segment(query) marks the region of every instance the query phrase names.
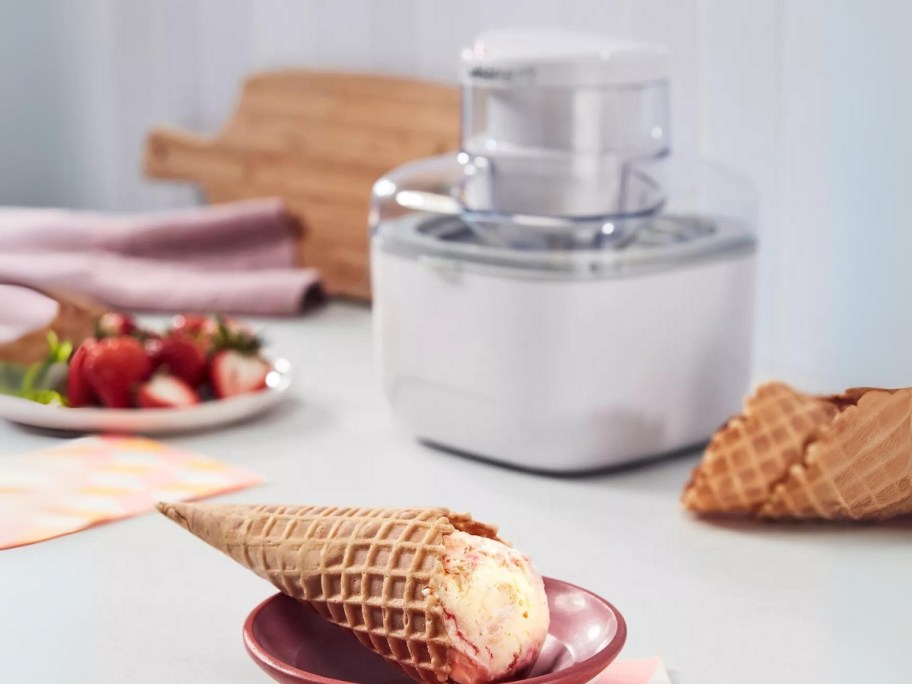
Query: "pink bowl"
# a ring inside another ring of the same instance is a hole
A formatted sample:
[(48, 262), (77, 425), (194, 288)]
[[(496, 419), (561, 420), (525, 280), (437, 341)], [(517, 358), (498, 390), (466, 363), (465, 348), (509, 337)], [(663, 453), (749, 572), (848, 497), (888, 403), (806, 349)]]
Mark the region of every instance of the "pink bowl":
[[(365, 648), (343, 629), (324, 620), (309, 608), (282, 594), (276, 594), (260, 604), (248, 616), (243, 629), (244, 646), (256, 663), (275, 680), (287, 684), (411, 684), (411, 680), (401, 671), (378, 655)], [(583, 684), (590, 681), (616, 658), (626, 641), (626, 625), (622, 616), (610, 603), (586, 590), (558, 580), (544, 578), (551, 614), (550, 629), (539, 659), (523, 681), (528, 684), (558, 683), (565, 684)]]

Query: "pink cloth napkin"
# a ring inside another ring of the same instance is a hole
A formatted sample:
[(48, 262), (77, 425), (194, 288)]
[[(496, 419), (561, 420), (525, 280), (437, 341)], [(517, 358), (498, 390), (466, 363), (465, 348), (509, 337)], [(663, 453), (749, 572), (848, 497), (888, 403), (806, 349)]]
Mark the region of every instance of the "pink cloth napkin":
[(88, 212), (35, 209), (0, 209), (0, 281), (21, 283), (40, 288), (69, 290), (86, 294), (118, 308), (157, 311), (197, 310), (257, 314), (294, 314), (319, 295), (319, 275), (315, 270), (294, 268), (294, 238), (296, 224), (279, 199), (262, 199), (145, 215), (110, 215)]

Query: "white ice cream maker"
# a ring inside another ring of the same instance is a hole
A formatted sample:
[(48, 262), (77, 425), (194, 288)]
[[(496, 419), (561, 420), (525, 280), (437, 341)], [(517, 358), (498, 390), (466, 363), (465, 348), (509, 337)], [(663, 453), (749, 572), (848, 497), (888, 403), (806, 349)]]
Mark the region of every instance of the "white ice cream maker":
[(678, 158), (671, 152), (666, 52), (656, 45), (615, 42), (592, 36), (538, 31), (507, 31), (485, 34), (461, 54), (462, 151), (403, 165), (375, 182), (371, 216), (375, 333), (380, 376), (394, 412), (419, 439), (455, 451), (532, 470), (556, 472), (588, 471), (635, 462), (702, 443), (739, 405), (750, 379), (755, 247), (755, 200), (751, 185), (732, 171), (706, 162)]

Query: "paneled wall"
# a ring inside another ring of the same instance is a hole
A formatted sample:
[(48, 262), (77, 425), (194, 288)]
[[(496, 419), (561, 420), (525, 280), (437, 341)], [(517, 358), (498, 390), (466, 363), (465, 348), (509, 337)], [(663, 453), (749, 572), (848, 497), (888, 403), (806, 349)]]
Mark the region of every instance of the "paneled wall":
[(481, 30), (510, 26), (556, 26), (666, 42), (672, 53), (673, 134), (677, 153), (707, 155), (748, 172), (761, 192), (761, 248), (756, 377), (777, 375), (814, 389), (834, 389), (843, 384), (912, 384), (912, 316), (910, 311), (912, 232), (904, 226), (912, 206), (906, 161), (912, 151), (912, 101), (907, 84), (912, 48), (905, 29), (912, 24), (912, 5), (896, 0), (863, 3), (850, 0), (276, 0), (41, 0), (0, 8), (0, 203), (143, 210), (184, 205), (197, 201), (191, 189), (144, 181), (139, 172), (143, 134), (152, 123), (168, 122), (199, 131), (214, 132), (229, 114), (242, 76), (252, 70), (289, 65), (392, 72), (452, 81), (459, 49)]

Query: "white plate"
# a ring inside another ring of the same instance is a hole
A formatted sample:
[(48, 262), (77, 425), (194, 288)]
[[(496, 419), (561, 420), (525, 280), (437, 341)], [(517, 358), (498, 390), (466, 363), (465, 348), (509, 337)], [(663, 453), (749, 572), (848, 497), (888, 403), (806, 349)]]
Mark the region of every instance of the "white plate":
[(46, 405), (17, 397), (0, 394), (0, 417), (13, 422), (34, 427), (81, 432), (109, 432), (150, 434), (173, 433), (207, 429), (232, 423), (260, 414), (275, 405), (291, 385), (291, 367), (286, 359), (276, 359), (267, 378), (268, 389), (219, 400), (207, 401), (191, 407), (176, 409), (140, 409), (70, 408), (54, 405)]

